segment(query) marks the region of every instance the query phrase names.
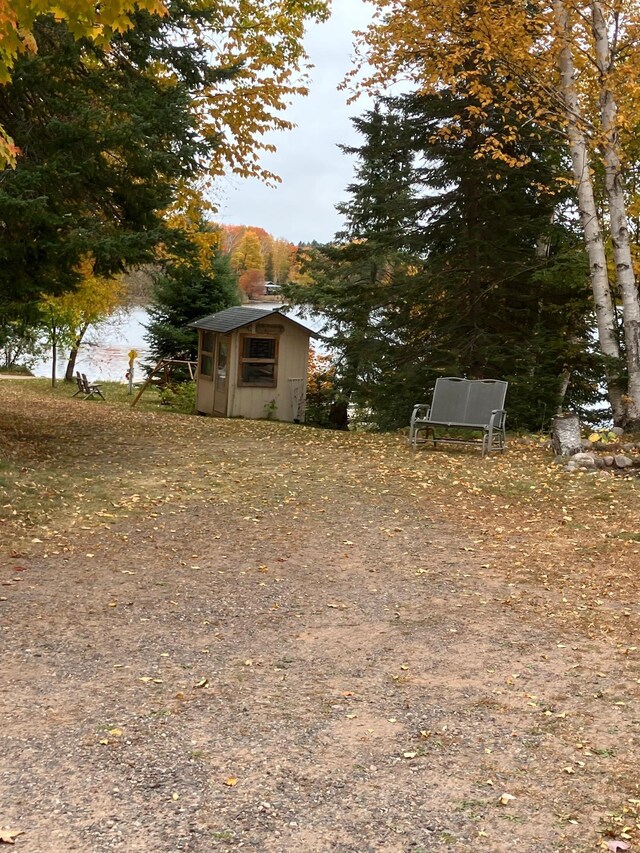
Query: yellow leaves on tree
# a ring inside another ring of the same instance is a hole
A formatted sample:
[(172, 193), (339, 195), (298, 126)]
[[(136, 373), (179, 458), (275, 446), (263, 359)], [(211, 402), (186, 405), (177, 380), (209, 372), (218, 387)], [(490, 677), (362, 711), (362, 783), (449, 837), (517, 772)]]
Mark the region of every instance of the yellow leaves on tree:
[[(243, 176), (258, 176), (271, 182), (278, 181), (277, 176), (261, 167), (259, 162), (260, 154), (275, 147), (261, 138), (268, 131), (291, 128), (291, 123), (280, 115), (294, 96), (306, 93), (306, 55), (302, 42), (308, 20), (325, 20), (328, 16), (328, 0), (221, 0), (206, 10), (206, 23), (196, 23), (196, 12), (203, 12), (196, 0), (191, 8), (187, 5), (182, 14), (189, 26), (190, 42), (208, 57), (209, 64), (226, 75), (226, 81), (216, 79), (202, 88), (192, 105), (200, 135), (216, 140), (216, 155), (202, 167), (212, 178), (230, 172)], [(55, 4), (42, 0), (0, 0), (0, 83), (9, 81), (15, 60), (21, 51), (36, 49), (31, 29), (37, 16), (50, 13), (66, 21), (73, 35), (108, 42), (116, 32), (127, 29), (131, 23), (129, 13), (137, 7), (164, 15), (164, 8), (160, 0), (105, 0), (98, 5), (91, 0), (60, 0)], [(15, 163), (16, 149), (0, 128), (0, 163)], [(168, 83), (160, 63), (149, 71)], [(188, 31), (182, 26), (180, 38)]]
[(67, 345), (75, 355), (89, 327), (109, 317), (122, 302), (124, 288), (120, 278), (105, 278), (94, 274), (94, 260), (87, 256), (79, 266), (83, 277), (76, 289), (57, 296), (46, 295), (40, 300), (41, 315), (48, 334), (52, 350), (52, 385), (56, 384), (56, 370), (57, 350), (60, 345)]
[(79, 266), (83, 277), (76, 290), (67, 292), (58, 296), (47, 296), (42, 299), (41, 303), (46, 310), (55, 314), (59, 321), (59, 325), (68, 327), (70, 338), (75, 341), (78, 332), (83, 326), (93, 324), (108, 317), (120, 305), (123, 295), (123, 286), (120, 278), (107, 278), (95, 275), (92, 258), (86, 257)]
[(252, 229), (247, 228), (237, 245), (231, 254), (230, 258), (232, 269), (238, 277), (239, 287), (251, 300), (264, 292), (265, 277), (264, 272), (265, 266), (262, 247), (259, 235)]
[(211, 58), (211, 66), (230, 71), (227, 83), (215, 82), (203, 91), (197, 105), (200, 122), (199, 130), (204, 137), (214, 137), (218, 143), (218, 155), (208, 165), (209, 174), (215, 178), (229, 171), (244, 177), (258, 176), (272, 183), (280, 178), (260, 166), (259, 159), (262, 152), (274, 150), (274, 145), (262, 140), (267, 131), (292, 128), (292, 124), (280, 115), (295, 95), (306, 94), (306, 55), (302, 43), (306, 22), (310, 20), (325, 20), (328, 16), (329, 0), (241, 0), (218, 2), (207, 29), (200, 28), (195, 36), (200, 46), (204, 46)]
[(231, 265), (236, 275), (241, 276), (246, 272), (250, 270), (264, 271), (264, 259), (260, 239), (257, 233), (252, 229), (247, 229), (234, 249), (231, 254)]
[[(350, 78), (358, 78), (358, 87), (380, 92), (385, 91), (391, 82), (402, 80), (424, 92), (435, 92), (443, 85), (464, 90), (469, 96), (468, 113), (480, 118), (496, 105), (505, 113), (512, 113), (519, 120), (505, 132), (507, 136), (532, 134), (536, 122), (565, 125), (564, 105), (559, 78), (558, 54), (561, 47), (553, 3), (523, 4), (497, 0), (445, 0), (435, 3), (418, 0), (371, 0), (377, 11), (369, 29), (358, 37), (359, 63)], [(617, 39), (615, 61), (607, 71), (610, 86), (616, 91), (619, 110), (618, 131), (628, 136), (634, 133), (640, 94), (635, 65), (640, 39), (640, 13), (632, 0), (621, 0), (613, 13)], [(594, 60), (595, 51), (589, 3), (578, 0), (568, 0), (564, 4), (569, 15), (583, 116), (594, 147), (599, 143), (598, 117), (601, 88), (600, 73)], [(503, 156), (505, 139), (493, 139), (481, 153), (496, 160)]]
[[(188, 238), (195, 248), (198, 264), (202, 270), (209, 270), (221, 244), (221, 229), (206, 219), (207, 213), (212, 210), (212, 206), (199, 187), (183, 185), (178, 189), (176, 201), (171, 210), (166, 212), (165, 220), (170, 227), (179, 230)], [(171, 259), (174, 264), (191, 263), (191, 259), (183, 258), (171, 253)], [(167, 253), (162, 249), (158, 254), (166, 259)]]
[[(513, 167), (525, 162), (510, 154), (510, 142), (536, 135), (537, 126), (561, 131), (571, 155), (572, 168), (590, 268), (601, 350), (613, 366), (621, 359), (609, 282), (603, 232), (609, 228), (618, 291), (621, 295), (626, 365), (626, 399), (620, 368), (607, 368), (607, 386), (615, 423), (640, 424), (640, 301), (634, 274), (624, 184), (628, 147), (635, 134), (640, 98), (636, 64), (640, 42), (640, 8), (634, 0), (543, 0), (535, 4), (514, 3), (509, 0), (427, 0), (370, 0), (376, 8), (374, 20), (362, 39), (360, 59), (353, 74), (364, 88), (383, 92), (392, 81), (407, 80), (420, 92), (436, 93), (444, 87), (466, 95), (466, 113), (455, 130), (463, 136), (465, 124), (476, 125), (497, 108), (505, 118), (505, 130), (479, 144), (475, 156), (502, 161)], [(604, 217), (595, 202), (594, 181), (595, 163), (601, 167), (608, 208)]]

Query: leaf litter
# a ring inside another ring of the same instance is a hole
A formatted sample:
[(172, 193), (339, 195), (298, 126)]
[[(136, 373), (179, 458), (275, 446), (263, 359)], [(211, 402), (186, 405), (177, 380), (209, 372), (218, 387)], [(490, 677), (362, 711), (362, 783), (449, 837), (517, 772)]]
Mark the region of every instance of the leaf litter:
[[(190, 850), (249, 844), (268, 851), (366, 848), (403, 852), (437, 841), (472, 850), (512, 851), (622, 849), (638, 838), (637, 732), (638, 702), (638, 558), (636, 481), (561, 473), (537, 442), (514, 441), (505, 456), (482, 459), (473, 451), (408, 451), (402, 437), (333, 433), (269, 422), (214, 421), (108, 406), (80, 405), (6, 382), (0, 389), (2, 541), (28, 571), (2, 574), (6, 592), (0, 605), (11, 694), (0, 787), (7, 822), (30, 827), (24, 841), (43, 853), (61, 849)], [(515, 799), (497, 804), (493, 786)], [(20, 758), (36, 749), (35, 769)]]

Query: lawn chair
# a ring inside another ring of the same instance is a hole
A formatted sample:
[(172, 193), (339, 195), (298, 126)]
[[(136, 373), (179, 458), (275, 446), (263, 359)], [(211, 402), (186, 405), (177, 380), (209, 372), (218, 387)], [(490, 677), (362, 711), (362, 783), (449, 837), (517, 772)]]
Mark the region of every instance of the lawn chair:
[[(483, 456), (494, 449), (504, 451), (506, 444), (505, 422), (506, 414), (504, 407), (508, 383), (500, 380), (469, 380), (460, 378), (448, 377), (436, 379), (431, 405), (418, 403), (413, 410), (410, 424), (409, 443), (415, 451), (418, 444), (428, 442), (430, 435), (435, 447), (438, 441), (469, 444), (481, 444)], [(446, 434), (438, 435), (435, 430), (483, 432), (481, 438), (463, 438)]]
[[(78, 381), (80, 388), (80, 382), (82, 385), (82, 391), (85, 395), (82, 400), (87, 400), (94, 396), (99, 396), (102, 400), (106, 399), (103, 394), (101, 389), (102, 387), (100, 384), (90, 383), (87, 378), (86, 374), (79, 374), (80, 378)], [(76, 396), (77, 392), (72, 396)]]
[(86, 393), (85, 390), (83, 381), (80, 372), (76, 371), (76, 377), (77, 389), (72, 396), (73, 397)]

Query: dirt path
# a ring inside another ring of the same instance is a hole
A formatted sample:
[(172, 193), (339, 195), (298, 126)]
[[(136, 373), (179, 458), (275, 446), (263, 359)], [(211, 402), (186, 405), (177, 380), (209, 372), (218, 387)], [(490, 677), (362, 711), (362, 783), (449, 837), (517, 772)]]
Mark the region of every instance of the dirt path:
[[(125, 851), (163, 853), (242, 849), (271, 853), (403, 853), (442, 849), (529, 853), (615, 849), (613, 839), (634, 839), (638, 787), (639, 668), (636, 661), (637, 604), (617, 594), (597, 607), (584, 597), (585, 585), (538, 580), (526, 533), (497, 535), (494, 527), (465, 522), (439, 492), (415, 488), (400, 441), (381, 458), (382, 444), (282, 428), (165, 417), (157, 434), (151, 417), (137, 414), (130, 422), (129, 448), (148, 436), (148, 458), (182, 459), (197, 484), (167, 502), (132, 493), (122, 469), (103, 471), (104, 506), (93, 493), (94, 523), (33, 529), (3, 562), (0, 596), (3, 689), (0, 694), (0, 825), (24, 830), (14, 849), (36, 853)], [(29, 446), (33, 430), (29, 405), (14, 397), (7, 424)], [(42, 455), (49, 460), (68, 424), (68, 410), (52, 401), (57, 427), (49, 427)], [(93, 435), (121, 413), (84, 407), (76, 436), (93, 423)], [(225, 467), (183, 453), (190, 429), (208, 440), (205, 455)], [(108, 508), (125, 507), (129, 517), (105, 518)], [(621, 625), (608, 635), (596, 626), (616, 620)], [(80, 443), (73, 451), (80, 460), (89, 445)], [(548, 540), (532, 544), (544, 552)], [(566, 552), (555, 560), (566, 568)]]

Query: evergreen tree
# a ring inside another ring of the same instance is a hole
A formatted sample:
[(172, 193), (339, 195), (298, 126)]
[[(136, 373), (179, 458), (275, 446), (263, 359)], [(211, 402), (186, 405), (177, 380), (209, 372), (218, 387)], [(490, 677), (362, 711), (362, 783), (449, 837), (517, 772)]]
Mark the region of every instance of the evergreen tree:
[(182, 260), (169, 263), (156, 280), (153, 296), (153, 305), (149, 311), (150, 321), (147, 327), (146, 339), (149, 344), (154, 362), (166, 358), (196, 360), (198, 350), (198, 335), (196, 330), (188, 328), (188, 324), (207, 315), (224, 309), (238, 303), (237, 284), (227, 256), (217, 252), (209, 264), (204, 266), (194, 255), (188, 262)]
[(572, 384), (573, 394), (592, 391), (593, 375), (586, 351), (588, 300), (585, 260), (568, 223), (558, 221), (563, 198), (547, 192), (563, 169), (562, 154), (551, 143), (543, 148), (533, 136), (529, 145), (513, 142), (513, 157), (527, 164), (516, 170), (475, 155), (505, 117), (496, 111), (491, 123), (474, 126), (465, 96), (442, 91), (437, 97), (412, 95), (384, 100), (355, 124), (365, 139), (361, 147), (345, 149), (358, 157), (357, 181), (349, 187), (350, 199), (340, 208), (347, 219), (338, 244), (308, 254), (307, 270), (314, 283), (311, 287), (289, 287), (289, 295), (325, 313), (340, 354), (339, 377), (354, 401), (370, 411), (380, 427), (387, 428), (406, 424), (413, 403), (424, 399), (438, 375), (465, 375), (471, 378), (500, 378), (510, 381), (509, 412), (511, 425), (535, 429), (554, 413), (561, 399), (562, 375), (579, 367), (585, 382)]
[(108, 275), (154, 259), (157, 243), (175, 242), (178, 233), (163, 226), (163, 211), (174, 202), (179, 185), (197, 174), (200, 162), (217, 143), (198, 134), (190, 100), (208, 80), (225, 75), (209, 68), (207, 56), (176, 36), (180, 25), (179, 9), (174, 10), (178, 16), (164, 18), (140, 12), (135, 17), (136, 28), (116, 36), (108, 52), (92, 43), (74, 40), (64, 24), (49, 17), (39, 18), (33, 28), (39, 52), (21, 56), (16, 63), (11, 83), (0, 88), (0, 121), (22, 151), (15, 170), (4, 170), (0, 184), (0, 298), (27, 301), (42, 293), (60, 293), (72, 288), (81, 278), (81, 262), (88, 256), (94, 260), (96, 275)]

